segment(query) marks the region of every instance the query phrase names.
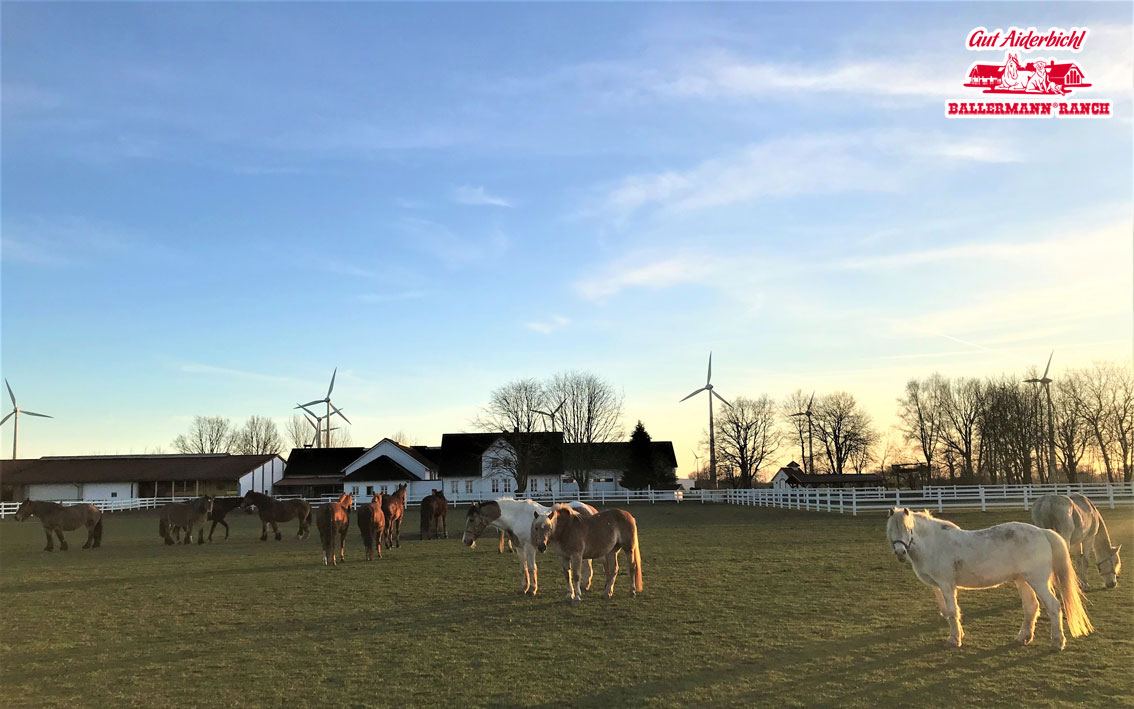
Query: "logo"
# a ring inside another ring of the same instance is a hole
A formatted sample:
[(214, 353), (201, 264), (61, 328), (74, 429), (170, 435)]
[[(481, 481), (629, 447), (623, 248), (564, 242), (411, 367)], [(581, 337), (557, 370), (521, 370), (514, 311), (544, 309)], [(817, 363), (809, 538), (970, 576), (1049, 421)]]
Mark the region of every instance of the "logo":
[(989, 31), (981, 26), (969, 32), (965, 47), (971, 51), (1004, 51), (1003, 62), (973, 62), (962, 86), (988, 94), (1005, 95), (1018, 100), (975, 100), (946, 102), (946, 117), (1110, 117), (1112, 105), (1110, 101), (1065, 100), (1074, 92), (1091, 87), (1080, 63), (1068, 60), (1059, 61), (1051, 57), (1038, 57), (1025, 62), (1020, 55), (1032, 51), (1061, 50), (1079, 53), (1088, 35), (1088, 28), (1051, 28), (1045, 34), (1033, 28)]

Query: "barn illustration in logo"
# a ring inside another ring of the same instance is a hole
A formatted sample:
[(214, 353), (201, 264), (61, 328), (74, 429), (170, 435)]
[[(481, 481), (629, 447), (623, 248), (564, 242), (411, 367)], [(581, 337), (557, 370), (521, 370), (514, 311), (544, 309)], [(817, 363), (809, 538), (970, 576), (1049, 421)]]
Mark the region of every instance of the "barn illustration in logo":
[(1058, 63), (1053, 60), (1036, 59), (1022, 66), (1017, 55), (1009, 51), (1003, 64), (973, 63), (965, 86), (985, 89), (983, 93), (1069, 95), (1073, 89), (1089, 87), (1082, 70), (1073, 62)]

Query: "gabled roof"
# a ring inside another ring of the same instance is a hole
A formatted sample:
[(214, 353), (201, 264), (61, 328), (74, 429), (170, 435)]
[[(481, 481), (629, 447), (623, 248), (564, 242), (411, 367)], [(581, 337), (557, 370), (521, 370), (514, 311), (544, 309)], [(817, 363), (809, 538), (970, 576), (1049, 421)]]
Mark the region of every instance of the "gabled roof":
[(83, 456), (49, 457), (34, 459), (7, 460), (0, 462), (0, 482), (7, 484), (28, 484), (118, 482), (142, 482), (180, 480), (235, 480), (280, 456), (273, 454), (249, 455), (208, 454), (174, 454), (169, 455)]
[(343, 482), (360, 481), (377, 481), (398, 480), (417, 481), (421, 479), (386, 455), (382, 455), (347, 475), (343, 478)]
[[(564, 444), (564, 462), (567, 469), (586, 467), (597, 470), (624, 470), (628, 465), (631, 448), (630, 442), (611, 442), (595, 444)], [(667, 467), (677, 468), (678, 466), (672, 442), (668, 441), (651, 441), (651, 448), (655, 461)]]
[(872, 473), (854, 474), (808, 474), (786, 470), (781, 471), (787, 473), (788, 481), (800, 485), (847, 484), (883, 483), (882, 475)]
[(482, 477), (482, 460), (485, 453), (493, 443), (502, 438), (518, 446), (530, 446), (529, 450), (538, 452), (538, 474), (559, 475), (563, 474), (563, 440), (561, 432), (501, 433), (477, 433), (443, 434), (440, 452), (439, 477)]
[(285, 477), (332, 477), (341, 480), (343, 476), (343, 469), (363, 454), (366, 449), (361, 447), (347, 447), (343, 448), (294, 448), (289, 455)]

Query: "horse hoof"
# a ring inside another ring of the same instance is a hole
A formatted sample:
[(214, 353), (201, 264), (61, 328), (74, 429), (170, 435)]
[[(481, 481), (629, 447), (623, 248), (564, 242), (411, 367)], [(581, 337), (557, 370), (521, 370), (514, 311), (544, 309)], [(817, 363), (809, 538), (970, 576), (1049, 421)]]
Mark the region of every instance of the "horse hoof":
[(67, 551), (68, 549), (68, 547), (66, 543), (62, 543), (64, 544), (61, 544), (60, 549), (62, 551)]
[(1065, 647), (1065, 640), (1061, 638), (1052, 641), (1051, 646), (1052, 650), (1057, 652), (1062, 651)]
[(281, 541), (282, 539), (282, 534), (277, 533), (275, 536), (276, 541)]
[(570, 600), (569, 603), (572, 607), (578, 606), (581, 603), (581, 599), (576, 597)]

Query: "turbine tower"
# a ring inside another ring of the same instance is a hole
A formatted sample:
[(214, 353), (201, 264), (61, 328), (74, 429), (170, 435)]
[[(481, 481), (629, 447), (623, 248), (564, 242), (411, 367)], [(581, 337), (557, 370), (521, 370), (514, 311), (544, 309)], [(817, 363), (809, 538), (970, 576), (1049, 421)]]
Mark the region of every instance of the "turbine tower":
[(347, 417), (332, 403), (330, 398), (334, 385), (337, 372), (337, 366), (333, 373), (326, 396), (322, 399), (309, 402), (296, 406), (297, 409), (303, 409), (314, 416), (314, 414), (306, 407), (318, 404), (326, 404), (326, 414), (321, 417), (315, 417), (318, 422), (326, 421), (325, 434), (325, 447), (331, 447), (331, 432), (330, 419), (332, 415), (332, 411), (349, 424), (351, 423)]
[(712, 352), (709, 356), (706, 385), (689, 394), (679, 401), (687, 400), (703, 391), (708, 392), (709, 414), (710, 451), (709, 462), (710, 486), (715, 490), (717, 481), (716, 466), (715, 436), (713, 410), (713, 400), (714, 396), (731, 409), (731, 404), (718, 394), (711, 383), (711, 362)]
[(549, 422), (549, 431), (555, 431), (554, 427), (555, 417), (565, 404), (567, 399), (565, 397), (552, 411), (547, 412), (533, 408), (532, 412), (539, 414), (547, 418)]
[(12, 459), (17, 459), (18, 427), (18, 418), (20, 414), (36, 417), (53, 418), (52, 416), (34, 412), (24, 409), (20, 409), (17, 404), (11, 388), (6, 379), (5, 382), (13, 408), (14, 409), (0, 420), (0, 425), (3, 425), (9, 418), (13, 418), (13, 440)]
[(804, 462), (804, 472), (808, 474), (814, 474), (813, 469), (812, 420), (812, 406), (814, 398), (814, 390), (805, 410), (801, 412), (790, 414), (790, 417), (806, 417), (808, 428), (808, 447), (807, 458)]
[(1054, 431), (1053, 406), (1050, 390), (1051, 379), (1047, 376), (1049, 371), (1054, 352), (1052, 351), (1042, 377), (1023, 380), (1027, 383), (1040, 384), (1043, 388), (1046, 395), (1048, 412), (1049, 454), (1049, 469), (1048, 476), (1050, 481), (1054, 482), (1053, 478), (1056, 468), (1055, 436)]

